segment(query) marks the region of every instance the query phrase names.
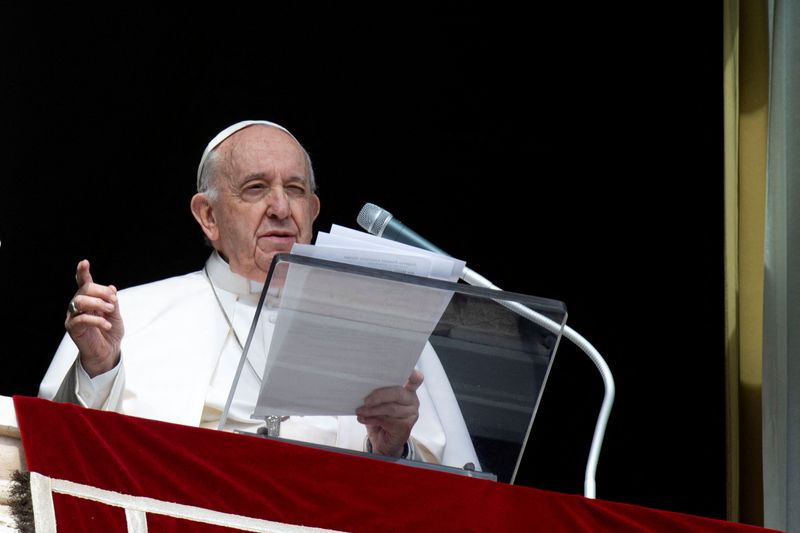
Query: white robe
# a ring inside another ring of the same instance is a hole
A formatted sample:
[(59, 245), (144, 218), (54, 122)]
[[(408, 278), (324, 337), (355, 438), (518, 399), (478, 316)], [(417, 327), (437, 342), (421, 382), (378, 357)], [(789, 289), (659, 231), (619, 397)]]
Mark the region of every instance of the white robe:
[[(122, 359), (114, 373), (107, 375), (106, 397), (95, 404), (104, 409), (130, 415), (192, 426), (216, 427), (225, 401), (240, 350), (203, 271), (192, 273), (122, 290), (117, 294), (126, 332), (121, 347)], [(412, 438), (428, 450), (443, 464), (460, 467), (469, 462), (480, 467), (452, 389), (435, 352), (428, 343), (416, 367), (426, 376), (423, 384), (417, 391), (420, 402), (420, 417), (412, 431)], [(281, 437), (357, 450), (364, 450), (366, 430), (353, 416), (333, 417), (293, 417), (281, 426)], [(65, 335), (40, 386), (39, 397), (83, 404), (81, 387), (86, 388), (87, 375), (82, 380), (77, 348), (69, 336)], [(229, 271), (227, 264), (214, 252), (206, 264), (220, 301), (231, 319), (236, 313), (253, 306), (261, 286)], [(253, 427), (231, 413), (226, 429)], [(247, 334), (235, 325), (242, 343)]]

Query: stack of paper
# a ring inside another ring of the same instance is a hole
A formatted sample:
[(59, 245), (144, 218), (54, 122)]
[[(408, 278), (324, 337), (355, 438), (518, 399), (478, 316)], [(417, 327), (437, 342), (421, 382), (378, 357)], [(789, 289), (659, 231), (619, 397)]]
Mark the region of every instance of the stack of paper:
[[(351, 415), (369, 393), (377, 388), (404, 384), (453, 295), (450, 291), (358, 274), (345, 273), (314, 266), (291, 264), (281, 291), (279, 310), (269, 350), (261, 389), (254, 417), (273, 415)], [(291, 253), (327, 260), (451, 281), (457, 280), (465, 265), (463, 261), (384, 239), (359, 231), (334, 225), (329, 233), (319, 233), (315, 245), (295, 245)]]
[(451, 281), (456, 281), (464, 270), (465, 262), (446, 256), (342, 226), (332, 225), (330, 233), (319, 232), (315, 245), (294, 244), (291, 253), (301, 255), (403, 273)]

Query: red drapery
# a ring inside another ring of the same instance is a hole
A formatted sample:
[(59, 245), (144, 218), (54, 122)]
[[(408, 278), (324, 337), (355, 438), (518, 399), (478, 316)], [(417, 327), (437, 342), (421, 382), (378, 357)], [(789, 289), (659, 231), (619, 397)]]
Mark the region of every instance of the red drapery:
[(137, 506), (163, 503), (197, 516), (188, 518), (150, 508), (138, 511), (149, 532), (217, 532), (242, 531), (233, 526), (194, 521), (206, 512), (221, 513), (222, 520), (250, 519), (342, 531), (515, 531), (714, 532), (719, 531), (750, 532), (767, 530), (723, 521), (505, 484), (258, 438), (205, 429), (193, 428), (99, 411), (17, 395), (14, 401), (28, 468), (50, 484), (72, 483), (120, 500), (110, 504), (99, 499), (53, 491), (52, 504), (59, 532), (127, 531), (132, 517), (126, 516), (125, 505)]

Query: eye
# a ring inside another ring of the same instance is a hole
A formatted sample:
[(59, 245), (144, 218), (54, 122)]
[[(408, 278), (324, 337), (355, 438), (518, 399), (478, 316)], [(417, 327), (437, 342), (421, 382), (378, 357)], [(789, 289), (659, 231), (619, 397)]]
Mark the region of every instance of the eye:
[(300, 196), (304, 195), (306, 191), (305, 187), (299, 184), (291, 184), (286, 187), (287, 193), (294, 196)]
[(242, 199), (246, 201), (252, 201), (257, 200), (263, 196), (267, 190), (267, 187), (262, 183), (254, 182), (248, 184), (242, 189), (241, 194)]

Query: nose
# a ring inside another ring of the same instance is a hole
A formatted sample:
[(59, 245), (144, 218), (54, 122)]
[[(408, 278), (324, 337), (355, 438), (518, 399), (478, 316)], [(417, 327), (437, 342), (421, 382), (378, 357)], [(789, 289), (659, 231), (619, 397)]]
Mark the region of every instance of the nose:
[(270, 191), (266, 198), (267, 204), (266, 215), (271, 218), (284, 219), (288, 217), (290, 213), (289, 199), (285, 190), (281, 187), (276, 187)]

